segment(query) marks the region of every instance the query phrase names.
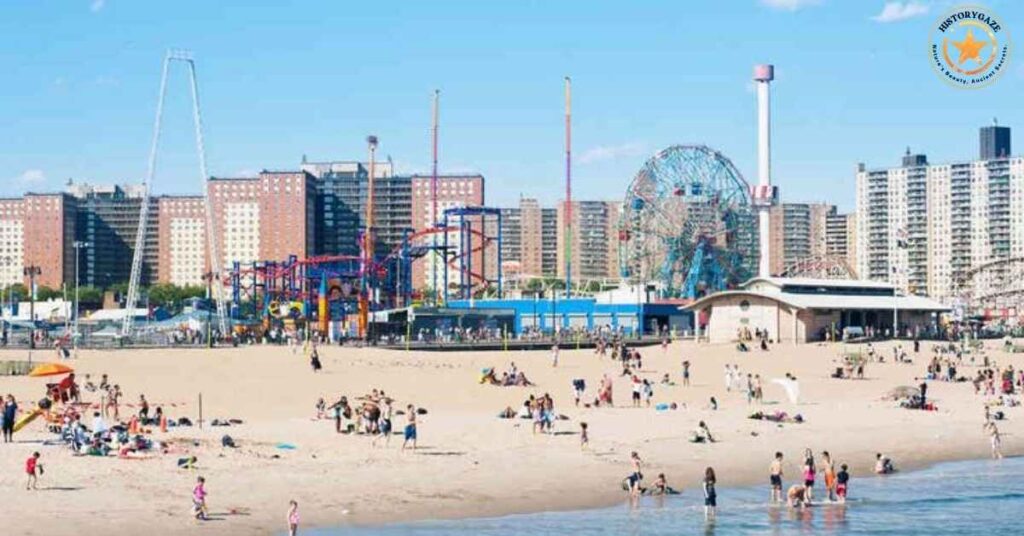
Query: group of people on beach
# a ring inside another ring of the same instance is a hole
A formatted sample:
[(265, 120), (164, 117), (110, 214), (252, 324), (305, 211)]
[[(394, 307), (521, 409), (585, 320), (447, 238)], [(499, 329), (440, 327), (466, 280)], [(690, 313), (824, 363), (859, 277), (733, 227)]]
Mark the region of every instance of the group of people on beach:
[(417, 427), (417, 415), (424, 410), (417, 409), (413, 404), (407, 404), (405, 410), (393, 410), (394, 400), (381, 389), (374, 389), (368, 394), (357, 399), (362, 402), (354, 409), (347, 396), (341, 395), (337, 401), (329, 406), (322, 397), (318, 399), (315, 407), (317, 419), (324, 419), (329, 411), (332, 415), (336, 433), (343, 434), (357, 434), (373, 436), (372, 445), (376, 445), (380, 439), (384, 439), (386, 445), (390, 443), (393, 428), (392, 421), (394, 415), (405, 415), (406, 424), (403, 430), (403, 450), (410, 446), (415, 450), (418, 438)]
[(821, 473), (825, 496), (822, 501), (845, 503), (847, 495), (850, 476), (847, 464), (841, 464), (837, 472), (831, 454), (827, 451), (822, 451), (820, 463), (816, 462), (812, 450), (808, 448), (804, 453), (800, 473), (801, 480), (789, 487), (783, 497), (783, 486), (784, 471), (783, 466), (784, 456), (782, 452), (776, 452), (769, 468), (770, 490), (770, 503), (777, 503), (784, 502), (793, 508), (810, 506), (814, 500), (814, 489), (818, 474)]

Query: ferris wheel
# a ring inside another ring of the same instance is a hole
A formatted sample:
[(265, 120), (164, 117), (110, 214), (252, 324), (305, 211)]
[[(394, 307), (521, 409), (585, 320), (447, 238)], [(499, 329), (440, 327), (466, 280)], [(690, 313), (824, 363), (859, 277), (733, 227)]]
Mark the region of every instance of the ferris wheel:
[(627, 190), (619, 230), (621, 276), (635, 283), (656, 283), (663, 297), (695, 298), (739, 284), (753, 274), (758, 258), (757, 224), (748, 185), (731, 161), (721, 153), (705, 146), (676, 145), (663, 150), (647, 161), (636, 175)]

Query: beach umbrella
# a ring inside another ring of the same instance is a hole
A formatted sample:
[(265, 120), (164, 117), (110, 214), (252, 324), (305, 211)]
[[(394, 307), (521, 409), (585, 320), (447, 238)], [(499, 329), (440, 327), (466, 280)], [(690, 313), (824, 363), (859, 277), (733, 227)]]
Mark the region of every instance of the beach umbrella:
[(60, 375), (75, 372), (71, 367), (57, 363), (46, 363), (36, 366), (29, 374), (30, 377), (39, 377)]

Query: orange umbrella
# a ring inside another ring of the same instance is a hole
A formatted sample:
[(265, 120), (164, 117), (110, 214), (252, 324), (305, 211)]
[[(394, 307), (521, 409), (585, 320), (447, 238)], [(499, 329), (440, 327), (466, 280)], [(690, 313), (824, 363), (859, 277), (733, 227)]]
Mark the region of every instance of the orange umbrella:
[(60, 375), (75, 372), (71, 367), (57, 363), (45, 363), (34, 368), (29, 374), (30, 377), (38, 377)]

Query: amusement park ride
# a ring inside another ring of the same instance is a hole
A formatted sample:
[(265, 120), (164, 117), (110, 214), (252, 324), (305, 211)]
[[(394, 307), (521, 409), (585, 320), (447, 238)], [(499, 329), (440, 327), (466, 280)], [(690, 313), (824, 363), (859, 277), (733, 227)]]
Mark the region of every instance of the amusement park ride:
[(756, 269), (757, 237), (756, 219), (747, 184), (730, 160), (719, 152), (704, 146), (673, 146), (662, 151), (646, 162), (628, 187), (619, 229), (621, 275), (635, 284), (656, 283), (663, 298), (693, 298), (733, 286), (750, 277)]
[[(237, 262), (228, 273), (233, 307), (230, 315), (234, 320), (250, 319), (261, 322), (308, 320), (322, 332), (327, 334), (331, 320), (346, 323), (358, 318), (358, 336), (364, 337), (369, 327), (369, 317), (374, 311), (405, 307), (434, 300), (413, 289), (412, 264), (431, 255), (437, 255), (443, 271), (442, 280), (450, 283), (443, 288), (441, 301), (431, 304), (438, 305), (457, 299), (470, 299), (488, 292), (502, 298), (503, 282), (500, 270), (487, 270), (486, 252), (497, 251), (497, 266), (501, 263), (500, 210), (488, 207), (459, 207), (443, 210), (440, 224), (417, 232), (408, 231), (401, 244), (386, 254), (369, 255), (367, 233), (361, 234), (360, 255), (319, 256), (300, 259), (295, 256), (281, 262), (265, 261), (243, 265)], [(476, 259), (482, 266), (473, 266)]]
[[(432, 227), (420, 230), (408, 229), (400, 243), (389, 250), (377, 244), (374, 222), (375, 153), (380, 140), (369, 135), (369, 173), (365, 220), (359, 236), (359, 255), (328, 255), (269, 260), (221, 266), (210, 198), (205, 195), (208, 271), (212, 283), (209, 298), (216, 303), (220, 333), (228, 334), (229, 324), (300, 322), (325, 334), (333, 328), (368, 338), (374, 312), (417, 305), (442, 306), (450, 301), (503, 295), (501, 213), (496, 207), (472, 206), (437, 209), (438, 91), (433, 96), (433, 171), (430, 183)], [(621, 281), (655, 286), (662, 298), (695, 298), (735, 286), (767, 267), (767, 209), (777, 201), (778, 189), (770, 184), (768, 86), (774, 75), (771, 65), (756, 66), (754, 79), (758, 82), (759, 184), (750, 188), (728, 157), (703, 145), (675, 145), (660, 152), (645, 163), (627, 189), (618, 230)], [(168, 68), (172, 61), (186, 62), (190, 72), (196, 142), (204, 188), (207, 178), (194, 59), (188, 53), (170, 52), (164, 60), (156, 120), (126, 307), (133, 308), (138, 298), (149, 193), (155, 171)], [(565, 124), (566, 236), (571, 238), (571, 109), (570, 80), (565, 78)], [(414, 291), (413, 263), (430, 263), (433, 285), (427, 294)], [(565, 293), (573, 295), (570, 239), (566, 240)], [(132, 333), (132, 315), (124, 316), (124, 335)], [(497, 262), (487, 263), (488, 252), (494, 252)]]

